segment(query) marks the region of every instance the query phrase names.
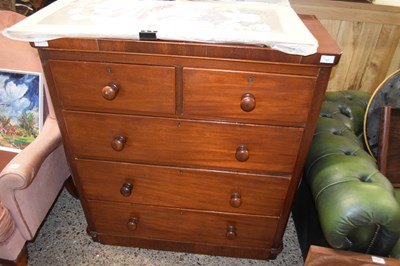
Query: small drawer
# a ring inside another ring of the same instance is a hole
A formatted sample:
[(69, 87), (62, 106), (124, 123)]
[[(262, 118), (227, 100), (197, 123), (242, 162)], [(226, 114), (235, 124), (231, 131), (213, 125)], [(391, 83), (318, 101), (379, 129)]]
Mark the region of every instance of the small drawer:
[(241, 247), (270, 248), (277, 228), (278, 219), (269, 217), (240, 215), (215, 212), (206, 212), (175, 208), (166, 208), (155, 206), (89, 201), (89, 206), (95, 231), (99, 234), (104, 234), (117, 236), (176, 241), (185, 242), (210, 244)]
[(59, 100), (64, 108), (69, 109), (102, 111), (124, 113), (152, 113), (175, 114), (175, 68), (173, 67), (104, 63), (84, 62), (78, 62), (51, 60), (49, 62), (56, 89), (59, 95)]
[(74, 160), (75, 164), (85, 197), (89, 199), (118, 202), (126, 202), (150, 205), (219, 211), (274, 216), (279, 216), (284, 206), (290, 178), (286, 177), (259, 175), (231, 172), (214, 171), (132, 164), (102, 161), (82, 160)]
[(311, 77), (292, 75), (257, 73), (203, 69), (184, 68), (183, 73), (183, 96), (184, 100), (183, 111), (184, 115), (204, 116), (238, 120), (239, 121), (250, 121), (267, 124), (282, 125), (304, 126), (307, 120), (315, 86), (316, 81), (316, 77)]
[(296, 161), (302, 135), (304, 129), (298, 128), (280, 127), (244, 124), (186, 120), (181, 119), (155, 118), (140, 116), (117, 115), (64, 111), (64, 116), (68, 137), (74, 153), (79, 158), (91, 158), (129, 162), (156, 163), (171, 165), (248, 170), (253, 171), (263, 171), (283, 173), (292, 173)]

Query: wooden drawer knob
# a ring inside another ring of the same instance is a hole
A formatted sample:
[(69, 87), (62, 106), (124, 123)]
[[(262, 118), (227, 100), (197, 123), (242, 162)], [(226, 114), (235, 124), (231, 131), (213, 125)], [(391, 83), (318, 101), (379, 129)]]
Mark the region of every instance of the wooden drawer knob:
[(109, 100), (113, 100), (115, 99), (117, 95), (119, 90), (118, 86), (114, 83), (111, 83), (102, 88), (102, 95), (104, 99)]
[(132, 193), (133, 188), (133, 184), (132, 184), (128, 182), (127, 182), (123, 184), (120, 190), (120, 194), (125, 197), (129, 197)]
[(241, 195), (240, 194), (235, 192), (231, 194), (230, 205), (235, 208), (236, 208), (240, 207), (242, 203), (241, 199)]
[(129, 230), (133, 231), (137, 229), (138, 219), (135, 217), (130, 217), (127, 225)]
[(235, 156), (238, 161), (243, 162), (247, 161), (249, 158), (249, 153), (248, 149), (245, 145), (241, 145), (237, 147)]
[(255, 109), (256, 105), (256, 100), (253, 94), (249, 93), (245, 93), (241, 98), (240, 106), (242, 110), (246, 112), (250, 112)]
[(111, 144), (112, 148), (116, 151), (122, 151), (124, 149), (126, 142), (126, 138), (123, 136), (119, 136), (115, 137)]
[(229, 240), (233, 240), (237, 237), (236, 230), (235, 226), (227, 226), (226, 238)]

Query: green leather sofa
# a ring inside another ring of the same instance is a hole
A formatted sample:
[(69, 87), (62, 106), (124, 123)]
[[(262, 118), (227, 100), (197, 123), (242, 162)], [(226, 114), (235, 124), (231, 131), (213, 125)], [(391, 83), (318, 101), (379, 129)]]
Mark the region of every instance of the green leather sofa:
[(381, 256), (400, 258), (400, 189), (394, 189), (386, 177), (381, 174), (374, 159), (366, 152), (363, 134), (363, 121), (366, 108), (371, 95), (367, 92), (355, 91), (343, 91), (339, 92), (327, 92), (322, 107), (312, 143), (304, 169), (302, 182), (299, 187), (293, 206), (292, 213), (304, 259), (310, 245), (328, 246), (337, 249), (347, 250)]

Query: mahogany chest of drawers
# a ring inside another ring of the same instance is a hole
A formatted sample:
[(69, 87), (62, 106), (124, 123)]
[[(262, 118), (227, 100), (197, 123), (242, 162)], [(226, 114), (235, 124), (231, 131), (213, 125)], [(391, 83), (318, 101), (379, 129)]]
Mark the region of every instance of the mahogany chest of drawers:
[[(264, 47), (238, 45), (156, 41), (142, 41), (103, 39), (62, 39), (50, 41), (48, 47), (39, 49), (52, 99), (62, 133), (65, 147), (87, 220), (89, 234), (100, 243), (209, 254), (264, 259), (273, 259), (282, 250), (282, 238), (290, 212), (292, 202), (300, 177), (332, 66), (338, 63), (341, 51), (315, 18), (304, 15), (304, 21), (321, 44), (318, 53), (307, 57), (286, 54)], [(332, 62), (324, 63), (323, 56), (331, 58)]]

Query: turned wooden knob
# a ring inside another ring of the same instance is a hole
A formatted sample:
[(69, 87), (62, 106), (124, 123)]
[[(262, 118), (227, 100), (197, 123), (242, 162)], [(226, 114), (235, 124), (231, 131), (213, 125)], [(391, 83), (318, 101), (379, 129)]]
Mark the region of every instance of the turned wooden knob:
[(126, 142), (126, 138), (123, 136), (119, 136), (115, 137), (111, 144), (112, 148), (116, 151), (122, 151), (124, 149)]
[(118, 93), (119, 89), (116, 83), (111, 83), (102, 88), (102, 94), (103, 98), (107, 100), (111, 100), (115, 99)]
[(226, 238), (229, 240), (233, 240), (237, 237), (236, 230), (235, 226), (227, 226)]
[(242, 203), (241, 199), (241, 195), (238, 193), (235, 192), (231, 194), (230, 205), (235, 208), (236, 208), (240, 207)]
[(130, 217), (127, 225), (129, 230), (133, 231), (137, 229), (138, 219), (135, 217)]
[(246, 112), (250, 112), (255, 109), (256, 105), (256, 101), (254, 95), (250, 93), (247, 93), (242, 96), (240, 104), (241, 109)]
[(132, 184), (128, 182), (127, 182), (123, 184), (120, 190), (120, 194), (125, 197), (129, 197), (132, 193), (133, 188), (133, 184)]
[(237, 147), (235, 156), (238, 161), (243, 162), (247, 161), (249, 158), (249, 152), (246, 146), (245, 145), (241, 145)]

